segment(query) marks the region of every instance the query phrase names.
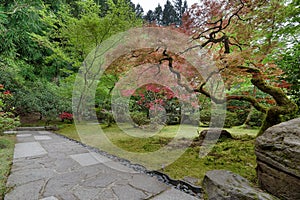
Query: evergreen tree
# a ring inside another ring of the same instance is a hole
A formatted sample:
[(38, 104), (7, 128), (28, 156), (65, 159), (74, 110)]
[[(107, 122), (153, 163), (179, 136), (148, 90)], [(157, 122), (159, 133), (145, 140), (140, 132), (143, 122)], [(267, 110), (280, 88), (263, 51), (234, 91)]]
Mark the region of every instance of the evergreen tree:
[(135, 6), (135, 11), (136, 15), (138, 18), (142, 18), (144, 11), (140, 4), (137, 4), (136, 8)]
[(178, 19), (177, 14), (174, 8), (174, 7), (169, 0), (167, 0), (166, 5), (165, 3), (164, 8), (162, 16), (162, 23), (165, 27), (166, 26), (176, 23), (177, 19), (176, 21), (177, 17)]
[(188, 6), (187, 5), (187, 1), (185, 0), (184, 2), (181, 0), (173, 0), (174, 8), (176, 12), (177, 15), (176, 22), (175, 21), (176, 25), (181, 25), (182, 23), (182, 18), (183, 14), (187, 11)]
[(160, 5), (159, 3), (158, 5), (155, 9), (154, 14), (155, 19), (158, 25), (162, 25), (162, 17), (163, 11), (161, 6)]
[(144, 17), (145, 20), (149, 23), (151, 23), (155, 21), (156, 20), (155, 17), (155, 13), (151, 10), (150, 9)]

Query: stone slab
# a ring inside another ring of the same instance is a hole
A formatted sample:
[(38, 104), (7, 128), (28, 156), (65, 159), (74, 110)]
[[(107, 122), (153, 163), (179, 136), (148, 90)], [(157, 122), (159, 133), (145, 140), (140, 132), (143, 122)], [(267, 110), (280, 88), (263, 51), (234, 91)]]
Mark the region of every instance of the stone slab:
[(119, 163), (119, 162), (114, 161), (104, 156), (94, 152), (89, 153), (100, 163), (104, 164), (109, 167), (118, 171), (130, 173), (137, 173), (136, 171), (131, 168), (128, 167)]
[(53, 196), (49, 196), (51, 197), (47, 197), (39, 200), (59, 200), (55, 197)]
[(39, 141), (40, 140), (51, 140), (52, 138), (48, 136), (34, 136), (35, 140)]
[(80, 164), (82, 166), (88, 166), (98, 164), (101, 162), (95, 158), (91, 153), (82, 153), (84, 154), (80, 154), (70, 155), (70, 157)]
[(5, 134), (17, 134), (17, 131), (11, 130), (7, 131), (2, 132)]
[(55, 175), (55, 174), (54, 170), (46, 168), (41, 167), (39, 168), (30, 168), (22, 170), (14, 171), (13, 172), (9, 177), (7, 181), (7, 186), (14, 187), (14, 186), (18, 186), (33, 182), (35, 182), (41, 180), (45, 180)]
[(98, 161), (100, 162), (98, 163), (105, 163), (113, 161), (112, 160), (104, 156), (94, 152), (89, 153)]
[(39, 134), (44, 135), (48, 135), (53, 134), (51, 132), (47, 131), (38, 131)]
[(29, 157), (42, 155), (47, 154), (46, 150), (37, 142), (28, 142), (24, 143), (19, 143), (15, 145), (15, 149), (14, 156), (15, 160), (17, 158)]
[(113, 187), (114, 195), (115, 193), (118, 198), (118, 200), (134, 200), (147, 199), (148, 195), (146, 194), (142, 191), (134, 188), (128, 185), (117, 185)]
[(300, 199), (300, 125), (300, 117), (295, 119), (278, 124), (269, 128), (260, 136), (256, 138), (255, 147), (255, 152), (257, 160), (257, 176), (259, 185), (262, 189), (267, 191), (281, 199), (289, 200)]
[(25, 184), (26, 185), (21, 185), (17, 187), (13, 188), (13, 190), (9, 193), (5, 195), (4, 200), (38, 200), (39, 198), (39, 192), (42, 189), (44, 182), (43, 180), (38, 180), (40, 181), (36, 181)]
[(130, 185), (143, 191), (145, 191), (151, 194), (158, 194), (165, 190), (166, 190), (170, 187), (165, 184), (161, 182), (159, 182), (156, 178), (152, 177), (148, 177), (144, 174), (135, 174), (132, 179), (129, 183)]
[(89, 199), (93, 200), (91, 199), (110, 199), (108, 198), (97, 198), (97, 196), (105, 189), (95, 188), (86, 188), (79, 186), (77, 187), (75, 187), (77, 188), (72, 191), (74, 191), (74, 195), (79, 199), (89, 200)]
[(20, 138), (25, 137), (29, 137), (33, 135), (31, 134), (18, 134), (17, 137)]
[(199, 200), (199, 199), (195, 197), (178, 190), (173, 188), (172, 188), (168, 190), (167, 190), (164, 192), (153, 198), (151, 199), (154, 200)]

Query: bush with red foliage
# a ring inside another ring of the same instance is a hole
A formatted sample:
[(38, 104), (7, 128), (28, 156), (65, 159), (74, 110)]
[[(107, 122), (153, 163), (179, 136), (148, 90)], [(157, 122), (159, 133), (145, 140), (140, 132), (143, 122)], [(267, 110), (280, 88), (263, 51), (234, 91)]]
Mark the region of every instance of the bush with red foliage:
[(62, 112), (59, 116), (59, 117), (63, 123), (66, 119), (67, 120), (70, 122), (74, 121), (73, 120), (73, 114), (66, 112)]

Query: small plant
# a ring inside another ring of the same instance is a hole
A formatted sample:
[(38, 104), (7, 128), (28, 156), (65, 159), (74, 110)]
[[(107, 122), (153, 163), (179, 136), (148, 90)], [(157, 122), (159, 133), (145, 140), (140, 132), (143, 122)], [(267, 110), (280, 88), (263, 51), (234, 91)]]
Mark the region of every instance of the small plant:
[(59, 115), (59, 119), (60, 118), (63, 123), (65, 120), (71, 123), (73, 122), (73, 114), (67, 112), (63, 112)]

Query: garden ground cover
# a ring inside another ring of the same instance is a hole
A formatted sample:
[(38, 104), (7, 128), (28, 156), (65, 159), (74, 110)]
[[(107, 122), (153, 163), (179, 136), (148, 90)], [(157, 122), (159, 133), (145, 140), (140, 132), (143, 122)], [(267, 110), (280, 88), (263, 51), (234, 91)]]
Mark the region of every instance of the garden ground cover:
[[(215, 145), (207, 156), (200, 158), (199, 155), (200, 146), (188, 147), (184, 153), (173, 163), (160, 170), (176, 179), (182, 179), (186, 177), (192, 177), (198, 179), (197, 184), (200, 184), (204, 176), (206, 171), (217, 169), (224, 169), (237, 173), (255, 183), (255, 179), (256, 175), (255, 171), (256, 163), (256, 158), (254, 152), (254, 139), (258, 131), (257, 129), (244, 129), (240, 127), (234, 127), (226, 130), (232, 134), (235, 139), (223, 139)], [(109, 127), (101, 125), (106, 137), (115, 145), (122, 149), (131, 152), (141, 153), (154, 152), (170, 142), (176, 134), (179, 127), (178, 125), (170, 126), (165, 126), (160, 132), (153, 136), (148, 138), (141, 138), (133, 137), (123, 133), (123, 132), (116, 124)], [(58, 132), (65, 136), (97, 148), (103, 149), (103, 145), (99, 143), (102, 141), (96, 139), (97, 135), (92, 134), (93, 131), (87, 129), (93, 129), (88, 126), (85, 127), (85, 132), (78, 135), (74, 124), (70, 124), (68, 125), (64, 125)], [(130, 160), (134, 159), (129, 155), (120, 153), (113, 151), (114, 155)], [(190, 139), (191, 140), (196, 136), (195, 134), (185, 135), (185, 139)], [(129, 125), (128, 125), (127, 129), (133, 131), (138, 131), (140, 130)], [(185, 127), (186, 130), (193, 127), (189, 125), (180, 125)], [(111, 153), (109, 148), (104, 147), (106, 152)], [(205, 128), (199, 128), (198, 130), (200, 131)], [(179, 143), (182, 140), (178, 140)]]
[(15, 140), (15, 135), (3, 135), (5, 136), (0, 136), (0, 199), (3, 199), (6, 191), (6, 184), (7, 178), (10, 172), (11, 164), (12, 164), (14, 148)]

